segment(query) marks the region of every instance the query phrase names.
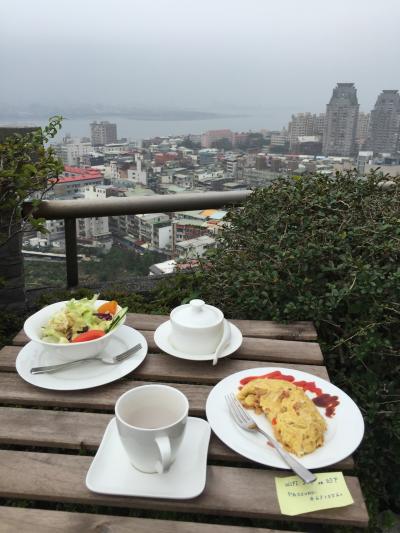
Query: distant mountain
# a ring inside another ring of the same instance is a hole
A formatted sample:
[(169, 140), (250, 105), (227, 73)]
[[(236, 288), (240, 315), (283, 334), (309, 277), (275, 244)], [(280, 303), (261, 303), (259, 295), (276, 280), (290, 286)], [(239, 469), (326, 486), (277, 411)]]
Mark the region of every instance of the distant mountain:
[(34, 103), (27, 105), (13, 105), (4, 103), (0, 103), (0, 120), (7, 120), (28, 121), (42, 119), (46, 119), (51, 116), (56, 115), (61, 115), (69, 119), (88, 119), (92, 120), (101, 119), (105, 116), (110, 117), (121, 117), (138, 120), (159, 121), (170, 121), (203, 120), (218, 118), (230, 118), (246, 116), (242, 114), (233, 114), (194, 110), (190, 109), (152, 108), (146, 108), (131, 106), (122, 106), (95, 104), (78, 104), (80, 105), (64, 104), (54, 105), (50, 104)]

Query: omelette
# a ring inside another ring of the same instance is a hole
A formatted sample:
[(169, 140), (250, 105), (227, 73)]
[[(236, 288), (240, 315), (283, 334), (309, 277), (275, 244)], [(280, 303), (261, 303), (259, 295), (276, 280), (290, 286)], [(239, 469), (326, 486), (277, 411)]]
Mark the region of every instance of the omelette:
[(254, 409), (257, 414), (264, 413), (272, 425), (275, 437), (288, 451), (300, 457), (313, 451), (324, 444), (324, 433), (326, 429), (326, 423), (313, 402), (305, 393), (303, 389), (287, 381), (276, 379), (259, 378), (251, 381), (242, 387), (236, 397), (246, 409)]

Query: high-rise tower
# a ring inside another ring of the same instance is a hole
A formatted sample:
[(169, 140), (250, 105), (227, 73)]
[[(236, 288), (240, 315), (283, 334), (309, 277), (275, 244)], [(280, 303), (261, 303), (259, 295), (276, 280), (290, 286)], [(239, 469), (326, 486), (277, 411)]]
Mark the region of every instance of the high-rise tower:
[(354, 83), (338, 83), (326, 108), (326, 113), (325, 126), (323, 138), (323, 155), (349, 156), (354, 155), (356, 150), (355, 140), (357, 127), (359, 106), (357, 98), (357, 92)]
[(117, 140), (117, 128), (116, 124), (107, 121), (103, 121), (98, 123), (95, 121), (90, 124), (91, 130), (91, 138), (93, 146), (101, 146), (106, 144), (115, 143)]
[(378, 97), (374, 108), (371, 113), (368, 135), (368, 148), (376, 154), (381, 153), (386, 153), (395, 154), (400, 148), (400, 96), (397, 90), (383, 90)]

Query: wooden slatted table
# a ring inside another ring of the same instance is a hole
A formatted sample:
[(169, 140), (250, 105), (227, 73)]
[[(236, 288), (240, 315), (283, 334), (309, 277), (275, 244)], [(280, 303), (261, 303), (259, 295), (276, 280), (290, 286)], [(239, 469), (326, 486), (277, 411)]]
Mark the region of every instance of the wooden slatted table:
[[(284, 325), (263, 321), (233, 320), (244, 335), (243, 344), (235, 354), (223, 359), (214, 367), (208, 362), (194, 362), (178, 359), (162, 353), (154, 343), (153, 331), (169, 317), (152, 315), (129, 314), (126, 323), (142, 332), (148, 341), (149, 353), (141, 365), (131, 374), (116, 382), (90, 390), (62, 392), (37, 388), (23, 381), (15, 372), (15, 360), (19, 351), (28, 341), (22, 331), (16, 336), (12, 346), (5, 346), (0, 353), (0, 497), (4, 499), (0, 512), (0, 531), (36, 532), (137, 531), (181, 532), (252, 533), (273, 530), (251, 526), (254, 519), (273, 520), (296, 523), (299, 529), (306, 530), (305, 523), (367, 527), (368, 517), (358, 479), (351, 474), (354, 465), (351, 456), (327, 470), (342, 470), (355, 503), (351, 506), (306, 514), (290, 519), (281, 515), (276, 497), (274, 477), (282, 473), (254, 463), (238, 455), (212, 435), (209, 447), (206, 488), (200, 496), (191, 500), (167, 500), (131, 497), (116, 497), (92, 493), (85, 487), (85, 476), (112, 415), (116, 400), (125, 391), (137, 385), (154, 381), (171, 384), (181, 390), (189, 399), (191, 416), (205, 417), (205, 403), (212, 386), (226, 376), (244, 369), (262, 366), (274, 366), (302, 370), (325, 379), (329, 379), (318, 343), (313, 325), (307, 321)], [(232, 517), (238, 517), (251, 525), (240, 526), (213, 524), (213, 514), (222, 517), (218, 521), (232, 522)], [(10, 506), (10, 501), (32, 500), (34, 508)], [(58, 510), (61, 504), (75, 504), (74, 511)], [(124, 516), (130, 510), (141, 517)], [(96, 513), (89, 511), (86, 506), (96, 506)], [(160, 517), (166, 510), (175, 514)]]

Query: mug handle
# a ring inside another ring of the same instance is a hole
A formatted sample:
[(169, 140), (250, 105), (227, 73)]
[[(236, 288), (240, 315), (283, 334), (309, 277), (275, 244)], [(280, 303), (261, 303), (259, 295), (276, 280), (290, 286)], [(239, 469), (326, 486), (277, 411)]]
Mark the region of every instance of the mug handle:
[(170, 466), (172, 461), (171, 454), (171, 446), (170, 441), (168, 436), (158, 436), (155, 440), (160, 452), (161, 461), (157, 461), (155, 466), (157, 473), (161, 474), (165, 472)]

